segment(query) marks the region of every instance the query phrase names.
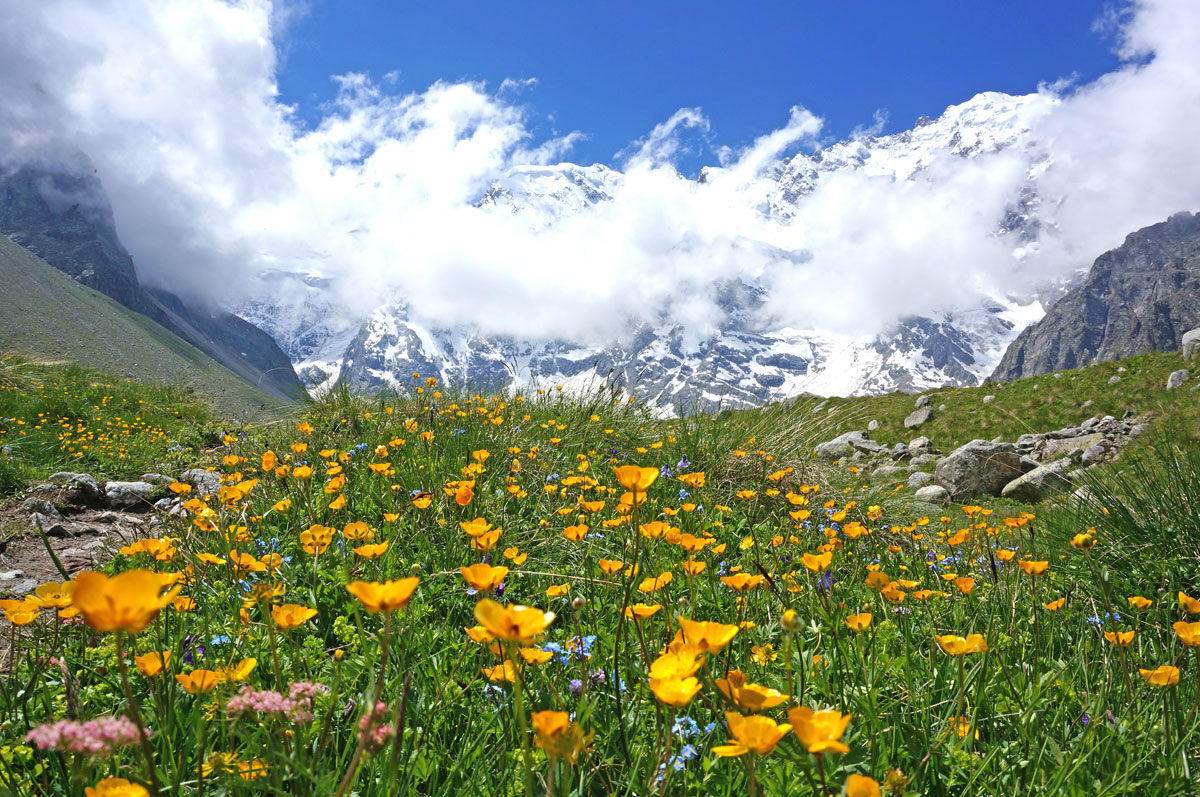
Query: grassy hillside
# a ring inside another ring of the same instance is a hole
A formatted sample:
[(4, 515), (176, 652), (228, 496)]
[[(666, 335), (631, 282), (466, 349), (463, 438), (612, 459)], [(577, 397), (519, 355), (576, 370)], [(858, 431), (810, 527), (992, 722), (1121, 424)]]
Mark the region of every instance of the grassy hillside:
[(110, 372), (121, 378), (175, 385), (209, 402), (222, 413), (244, 417), (259, 417), (280, 412), (286, 404), (243, 380), (156, 323), (71, 280), (4, 236), (0, 236), (0, 325), (0, 351), (16, 352), (33, 360), (53, 362), (69, 361)]
[[(1095, 415), (1121, 416), (1127, 410), (1156, 413), (1161, 423), (1184, 437), (1200, 440), (1200, 360), (1185, 363), (1179, 352), (1142, 354), (1115, 362), (1099, 363), (1080, 369), (971, 388), (946, 388), (928, 392), (935, 410), (933, 419), (917, 429), (906, 429), (902, 422), (914, 409), (916, 396), (900, 393), (869, 397), (833, 398), (823, 402), (810, 399), (798, 400), (790, 409), (778, 408), (771, 410), (779, 427), (809, 424), (814, 416), (823, 416), (822, 431), (830, 437), (855, 429), (865, 429), (872, 419), (880, 423), (870, 437), (886, 445), (909, 441), (922, 434), (944, 451), (976, 438), (1012, 440), (1026, 432), (1043, 432), (1079, 423)], [(1170, 372), (1189, 367), (1194, 376), (1177, 389), (1164, 390)], [(1113, 376), (1120, 377), (1119, 383), (1108, 384)], [(989, 403), (983, 400), (988, 395), (995, 396)], [(762, 410), (747, 414), (755, 418)]]

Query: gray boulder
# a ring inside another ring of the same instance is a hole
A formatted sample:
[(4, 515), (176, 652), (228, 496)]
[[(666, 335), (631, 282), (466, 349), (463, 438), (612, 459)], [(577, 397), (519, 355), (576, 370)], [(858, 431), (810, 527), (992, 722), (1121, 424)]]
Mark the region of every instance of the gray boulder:
[(872, 472), (870, 478), (871, 483), (876, 484), (886, 484), (893, 485), (897, 483), (905, 482), (910, 473), (906, 467), (892, 466), (881, 466)]
[(106, 502), (110, 508), (125, 508), (143, 504), (149, 505), (148, 497), (155, 491), (155, 486), (147, 482), (141, 481), (126, 482), (114, 481), (106, 483), (105, 490)]
[(1189, 371), (1186, 369), (1182, 369), (1172, 372), (1169, 376), (1165, 386), (1166, 389), (1172, 389), (1180, 387), (1187, 379), (1189, 375)]
[(911, 440), (908, 444), (909, 452), (915, 455), (927, 450), (932, 451), (932, 442), (928, 437), (920, 436)]
[(916, 400), (914, 406), (915, 409), (920, 409), (925, 406), (929, 404), (932, 400), (930, 395), (920, 395)]
[(1181, 341), (1181, 347), (1182, 355), (1185, 360), (1194, 358), (1200, 351), (1200, 328), (1195, 328), (1183, 334)]
[(73, 490), (77, 493), (77, 497), (88, 503), (98, 501), (102, 496), (103, 492), (95, 478), (86, 473), (66, 472), (57, 472), (49, 476), (49, 481), (62, 487)]
[(1046, 440), (1041, 452), (1041, 459), (1045, 461), (1052, 461), (1064, 457), (1068, 457), (1076, 461), (1080, 459), (1084, 451), (1093, 445), (1099, 444), (1107, 439), (1103, 433), (1097, 432), (1083, 435), (1058, 439)]
[(39, 582), (35, 579), (29, 578), (22, 578), (9, 581), (0, 582), (0, 594), (5, 594), (18, 597), (26, 595), (32, 592), (39, 586)]
[(907, 416), (903, 422), (904, 427), (912, 429), (918, 428), (928, 422), (933, 416), (934, 410), (932, 406), (926, 404)]
[(200, 496), (211, 495), (216, 495), (221, 484), (218, 473), (208, 471), (202, 468), (189, 469), (181, 474), (180, 481), (191, 485)]
[(141, 475), (140, 480), (146, 482), (156, 485), (160, 485), (164, 486), (172, 483), (176, 480), (171, 476), (158, 473), (147, 473)]
[(52, 503), (44, 499), (33, 497), (35, 498), (29, 498), (22, 502), (20, 506), (20, 513), (31, 515), (31, 521), (34, 514), (38, 515), (56, 522), (62, 519), (60, 512)]
[(998, 443), (976, 439), (958, 448), (938, 463), (934, 472), (935, 481), (955, 500), (963, 500), (985, 495), (997, 496), (1010, 481), (1024, 474), (1021, 458), (1012, 443)]
[(1103, 461), (1117, 448), (1113, 442), (1106, 439), (1085, 449), (1080, 456), (1080, 461), (1085, 467), (1093, 465)]
[(933, 465), (940, 461), (941, 457), (933, 453), (922, 453), (913, 457), (910, 461), (910, 468), (922, 468), (929, 465)]
[(1065, 475), (1072, 465), (1071, 458), (1062, 458), (1036, 468), (1006, 484), (1001, 492), (1001, 496), (1017, 500), (1032, 503), (1038, 502), (1051, 492), (1063, 490), (1070, 484)]
[(919, 489), (914, 493), (914, 498), (924, 501), (933, 502), (942, 502), (950, 499), (950, 493), (944, 488), (937, 484), (925, 486)]
[[(845, 433), (829, 441), (820, 444), (815, 448), (817, 458), (828, 460), (835, 460), (857, 451), (865, 453), (883, 453), (889, 450), (870, 439), (864, 431), (857, 430)], [(214, 474), (206, 474), (214, 477), (214, 483), (219, 486)], [(213, 492), (217, 491), (215, 486)]]
[(915, 490), (924, 487), (933, 483), (934, 479), (933, 475), (925, 472), (917, 471), (909, 475), (906, 483), (908, 487)]

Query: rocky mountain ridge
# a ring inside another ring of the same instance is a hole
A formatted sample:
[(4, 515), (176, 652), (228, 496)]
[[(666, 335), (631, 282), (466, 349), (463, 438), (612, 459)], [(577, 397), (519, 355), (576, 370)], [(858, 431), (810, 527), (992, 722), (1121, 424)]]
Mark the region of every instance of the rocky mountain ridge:
[(1042, 320), (1021, 332), (1007, 350), (990, 378), (999, 382), (1081, 366), (1098, 361), (1116, 360), (1140, 352), (1177, 350), (1183, 333), (1200, 325), (1200, 214), (1181, 212), (1162, 222), (1131, 233), (1120, 246), (1098, 257), (1083, 282), (1053, 305)]

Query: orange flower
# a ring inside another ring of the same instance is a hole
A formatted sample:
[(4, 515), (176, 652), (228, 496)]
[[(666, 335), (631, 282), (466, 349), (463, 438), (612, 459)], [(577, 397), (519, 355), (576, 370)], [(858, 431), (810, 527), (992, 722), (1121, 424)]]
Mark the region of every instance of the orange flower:
[(835, 710), (814, 711), (804, 706), (790, 709), (788, 715), (793, 731), (810, 753), (821, 755), (828, 752), (845, 753), (849, 752), (849, 747), (840, 741), (851, 719), (851, 714), (843, 715)]
[(1062, 608), (1065, 604), (1065, 597), (1062, 597), (1043, 605), (1045, 609), (1051, 611), (1056, 611)]
[(725, 679), (717, 679), (715, 683), (719, 690), (732, 702), (744, 711), (757, 712), (772, 708), (787, 700), (787, 696), (777, 690), (756, 684), (748, 683), (745, 674), (739, 670), (730, 670)]
[(981, 634), (975, 633), (965, 637), (954, 635), (936, 635), (935, 639), (944, 652), (950, 655), (959, 656), (970, 653), (985, 652), (988, 648), (987, 644)]
[(151, 652), (134, 657), (134, 663), (143, 676), (152, 677), (161, 674), (170, 661), (172, 651), (164, 651), (162, 652)]
[(130, 781), (124, 778), (110, 777), (100, 781), (93, 787), (86, 787), (85, 792), (85, 797), (150, 797), (147, 789), (139, 784)]
[(1179, 590), (1178, 595), (1179, 605), (1185, 609), (1189, 614), (1193, 615), (1200, 614), (1200, 599), (1192, 598)]
[(575, 542), (580, 542), (588, 532), (588, 526), (584, 524), (568, 526), (563, 530), (563, 536), (569, 540)]
[(706, 562), (689, 559), (681, 564), (681, 566), (689, 575), (698, 575), (704, 571), (707, 565)]
[(73, 600), (87, 624), (97, 631), (106, 632), (120, 630), (138, 634), (180, 593), (181, 586), (162, 592), (178, 580), (179, 574), (162, 574), (144, 570), (131, 570), (111, 578), (95, 571), (83, 571), (76, 576)]
[(536, 745), (545, 751), (552, 762), (558, 760), (565, 760), (572, 764), (576, 763), (580, 752), (584, 749), (592, 738), (592, 734), (584, 734), (578, 723), (570, 722), (568, 713), (557, 711), (538, 711), (531, 715)]
[(972, 593), (975, 587), (975, 581), (973, 578), (965, 576), (955, 577), (954, 584), (964, 594), (968, 595)]
[(666, 587), (673, 579), (672, 571), (665, 571), (657, 577), (652, 577), (644, 579), (638, 587), (639, 591), (647, 594)]
[(651, 485), (655, 482), (659, 475), (658, 469), (651, 467), (641, 467), (630, 465), (614, 467), (614, 472), (619, 483), (627, 490), (635, 494), (645, 493)]
[(1126, 647), (1131, 644), (1135, 636), (1135, 632), (1131, 630), (1129, 631), (1119, 631), (1117, 632), (1107, 631), (1103, 634), (1106, 641), (1120, 647)]
[(713, 653), (718, 652), (726, 646), (739, 631), (739, 626), (710, 622), (695, 621), (682, 617), (678, 617), (685, 641), (702, 652)]
[(384, 555), (390, 544), (386, 541), (373, 544), (367, 544), (353, 548), (352, 551), (357, 555), (367, 559), (374, 559)]
[(379, 583), (373, 582), (353, 581), (346, 585), (346, 590), (356, 597), (368, 611), (373, 613), (388, 612), (406, 607), (419, 581), (417, 576), (403, 579)]
[(768, 755), (793, 726), (788, 723), (778, 724), (770, 718), (759, 716), (746, 716), (728, 711), (725, 716), (730, 734), (733, 738), (733, 744), (716, 746), (711, 749), (717, 755), (723, 757), (736, 757), (752, 752), (758, 755)]
[(460, 567), (460, 571), (470, 587), (478, 591), (485, 591), (490, 592), (500, 585), (509, 572), (509, 568), (505, 566), (492, 566), (485, 563), (479, 563), (466, 567)]
[(334, 529), (318, 524), (314, 524), (300, 534), (300, 539), (304, 552), (314, 555), (318, 555), (324, 552), (331, 543)]
[(523, 648), (519, 648), (518, 652), (525, 661), (531, 664), (541, 664), (546, 662), (553, 658), (554, 653), (535, 647), (527, 647)]
[(488, 679), (494, 682), (513, 682), (516, 678), (516, 671), (511, 661), (506, 660), (500, 664), (490, 668), (483, 668), (481, 671)]
[(535, 608), (524, 606), (505, 606), (486, 598), (477, 603), (474, 610), (475, 619), (490, 633), (498, 639), (512, 641), (525, 642), (542, 633), (555, 617), (554, 612), (544, 612)]
[(1172, 626), (1183, 644), (1189, 647), (1200, 647), (1200, 622), (1194, 622), (1190, 623), (1183, 621), (1177, 621)]
[(545, 594), (550, 597), (564, 597), (569, 591), (570, 585), (566, 583), (558, 585), (552, 585), (547, 589)]
[(1043, 561), (1023, 560), (1018, 563), (1021, 570), (1028, 575), (1035, 576), (1045, 573), (1049, 565), (1049, 561)]
[(625, 612), (626, 617), (639, 620), (648, 618), (662, 609), (662, 604), (656, 604), (650, 605), (640, 602), (626, 607)]
[(821, 572), (830, 566), (833, 555), (832, 549), (821, 554), (805, 553), (802, 555), (801, 560), (805, 567), (812, 572), (817, 573)]
[(648, 682), (651, 689), (657, 699), (664, 704), (677, 707), (685, 707), (700, 689), (701, 685), (696, 677), (650, 678)]
[(704, 487), (706, 482), (706, 472), (692, 472), (694, 473), (683, 474), (678, 477), (679, 481), (695, 489)]
[(192, 694), (206, 693), (215, 688), (222, 680), (217, 672), (205, 669), (197, 669), (185, 674), (178, 674), (174, 677), (183, 687), (186, 691)]
[(856, 774), (852, 774), (848, 776), (846, 783), (846, 797), (881, 797), (881, 789), (879, 783), (873, 779), (869, 777)]
[(421, 492), (414, 496), (411, 500), (414, 507), (422, 510), (428, 508), (432, 502), (432, 494), (428, 492)]
[(1137, 610), (1142, 611), (1153, 605), (1153, 601), (1142, 596), (1133, 596), (1126, 599), (1128, 603)]
[(860, 631), (864, 630), (870, 626), (872, 619), (872, 614), (867, 612), (847, 616), (844, 621), (847, 627), (855, 631)]
[(732, 589), (739, 592), (755, 588), (764, 580), (764, 576), (760, 575), (752, 575), (745, 573), (739, 573), (732, 576), (724, 576), (720, 578), (721, 582)]
[(1166, 688), (1174, 685), (1179, 682), (1180, 673), (1178, 668), (1168, 665), (1162, 665), (1152, 670), (1139, 668), (1140, 675), (1151, 685), (1161, 688)]
[(288, 603), (273, 607), (270, 612), (273, 621), (278, 628), (285, 631), (293, 629), (303, 624), (317, 615), (317, 610), (301, 605)]

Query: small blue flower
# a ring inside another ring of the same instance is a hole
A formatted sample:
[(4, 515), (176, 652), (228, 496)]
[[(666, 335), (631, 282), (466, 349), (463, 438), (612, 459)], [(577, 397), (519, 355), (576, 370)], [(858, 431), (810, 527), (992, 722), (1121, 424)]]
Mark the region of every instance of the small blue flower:
[(677, 470), (681, 471), (685, 470), (692, 465), (685, 454), (678, 462), (676, 465)]
[(681, 488), (679, 491), (678, 500), (682, 501), (689, 497), (690, 493), (685, 489)]

